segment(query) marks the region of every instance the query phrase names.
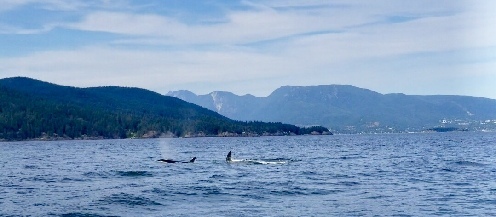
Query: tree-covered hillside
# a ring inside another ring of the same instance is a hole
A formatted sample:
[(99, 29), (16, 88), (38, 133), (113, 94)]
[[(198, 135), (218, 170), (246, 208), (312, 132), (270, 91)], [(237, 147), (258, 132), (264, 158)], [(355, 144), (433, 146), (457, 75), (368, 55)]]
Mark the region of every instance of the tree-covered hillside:
[(313, 131), (323, 132), (328, 130), (320, 127), (308, 128), (300, 128), (293, 125), (278, 123), (235, 121), (229, 119), (212, 111), (173, 97), (164, 96), (154, 92), (138, 88), (114, 87), (78, 88), (57, 85), (27, 78), (18, 77), (0, 80), (0, 140), (18, 140), (44, 138), (50, 139), (57, 138), (73, 139), (86, 138), (118, 138), (172, 136), (207, 136), (262, 135), (307, 134)]

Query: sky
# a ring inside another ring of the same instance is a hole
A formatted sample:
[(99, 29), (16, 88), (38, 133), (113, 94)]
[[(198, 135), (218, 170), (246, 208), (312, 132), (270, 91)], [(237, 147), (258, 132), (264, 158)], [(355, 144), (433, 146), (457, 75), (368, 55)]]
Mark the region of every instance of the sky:
[(420, 95), (466, 95), (496, 99), (496, 0), (417, 0), (413, 1), (393, 0), (146, 0), (2, 0), (0, 7), (0, 78), (23, 76), (58, 84), (79, 87), (112, 86), (140, 87), (163, 94), (176, 90), (189, 90), (197, 94), (207, 94), (213, 91), (229, 91), (239, 95), (250, 94), (263, 97), (282, 86), (305, 86), (339, 84), (352, 85), (383, 93), (400, 93)]

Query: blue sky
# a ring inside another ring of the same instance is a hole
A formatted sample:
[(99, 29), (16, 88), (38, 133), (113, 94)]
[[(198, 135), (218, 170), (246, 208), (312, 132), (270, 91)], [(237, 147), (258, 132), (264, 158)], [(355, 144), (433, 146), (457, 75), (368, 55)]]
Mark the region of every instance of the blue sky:
[(198, 94), (204, 94), (220, 90), (233, 92), (238, 95), (249, 94), (265, 97), (278, 87), (286, 85), (303, 86), (333, 84), (349, 84), (384, 93), (400, 93), (425, 95), (446, 94), (478, 96), (496, 99), (496, 1), (468, 0), (407, 1), (395, 0), (337, 0), (333, 1), (313, 0), (201, 0), (5, 0), (0, 6), (0, 78), (24, 76), (59, 84), (81, 87), (116, 85), (146, 88), (164, 94), (172, 90), (190, 90)]

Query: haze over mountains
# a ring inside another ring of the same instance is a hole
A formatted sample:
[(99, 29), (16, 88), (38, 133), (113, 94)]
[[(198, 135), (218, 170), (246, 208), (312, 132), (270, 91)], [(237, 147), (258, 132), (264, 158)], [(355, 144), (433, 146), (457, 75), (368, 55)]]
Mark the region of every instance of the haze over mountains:
[(172, 91), (167, 94), (201, 106), (217, 112), (234, 120), (245, 120), (278, 121), (302, 126), (317, 125), (328, 127), (332, 132), (343, 133), (350, 133), (415, 132), (427, 130), (436, 127), (451, 127), (462, 129), (479, 131), (496, 130), (496, 100), (485, 98), (465, 96), (436, 95), (428, 96), (397, 94), (382, 94), (369, 90), (348, 85), (322, 85), (320, 86), (284, 86), (275, 90), (267, 97), (257, 97), (250, 95), (239, 96), (229, 92), (217, 91), (204, 95), (197, 95), (187, 90)]

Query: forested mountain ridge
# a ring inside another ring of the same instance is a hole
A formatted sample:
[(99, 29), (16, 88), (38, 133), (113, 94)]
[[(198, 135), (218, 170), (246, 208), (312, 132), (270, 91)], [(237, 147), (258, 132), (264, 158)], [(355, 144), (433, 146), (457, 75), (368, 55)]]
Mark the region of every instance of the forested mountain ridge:
[(321, 85), (319, 86), (284, 86), (277, 89), (266, 97), (255, 97), (250, 95), (238, 96), (231, 93), (217, 91), (209, 94), (197, 96), (189, 91), (171, 91), (167, 95), (174, 96), (210, 109), (235, 120), (279, 121), (299, 125), (319, 125), (330, 128), (333, 132), (342, 133), (363, 133), (406, 132), (415, 132), (428, 130), (434, 127), (451, 127), (472, 130), (496, 130), (496, 100), (492, 99), (466, 96), (444, 95), (436, 95), (428, 96), (397, 94), (383, 94), (370, 90), (349, 85)]
[(313, 131), (324, 132), (328, 130), (322, 127), (304, 128), (278, 122), (272, 123), (237, 121), (232, 120), (215, 112), (173, 97), (165, 96), (144, 89), (124, 87), (103, 87), (81, 88), (62, 86), (28, 78), (20, 77), (0, 79), (0, 140), (49, 139), (61, 138), (68, 139), (101, 138), (134, 138), (169, 136), (221, 136), (307, 134)]

